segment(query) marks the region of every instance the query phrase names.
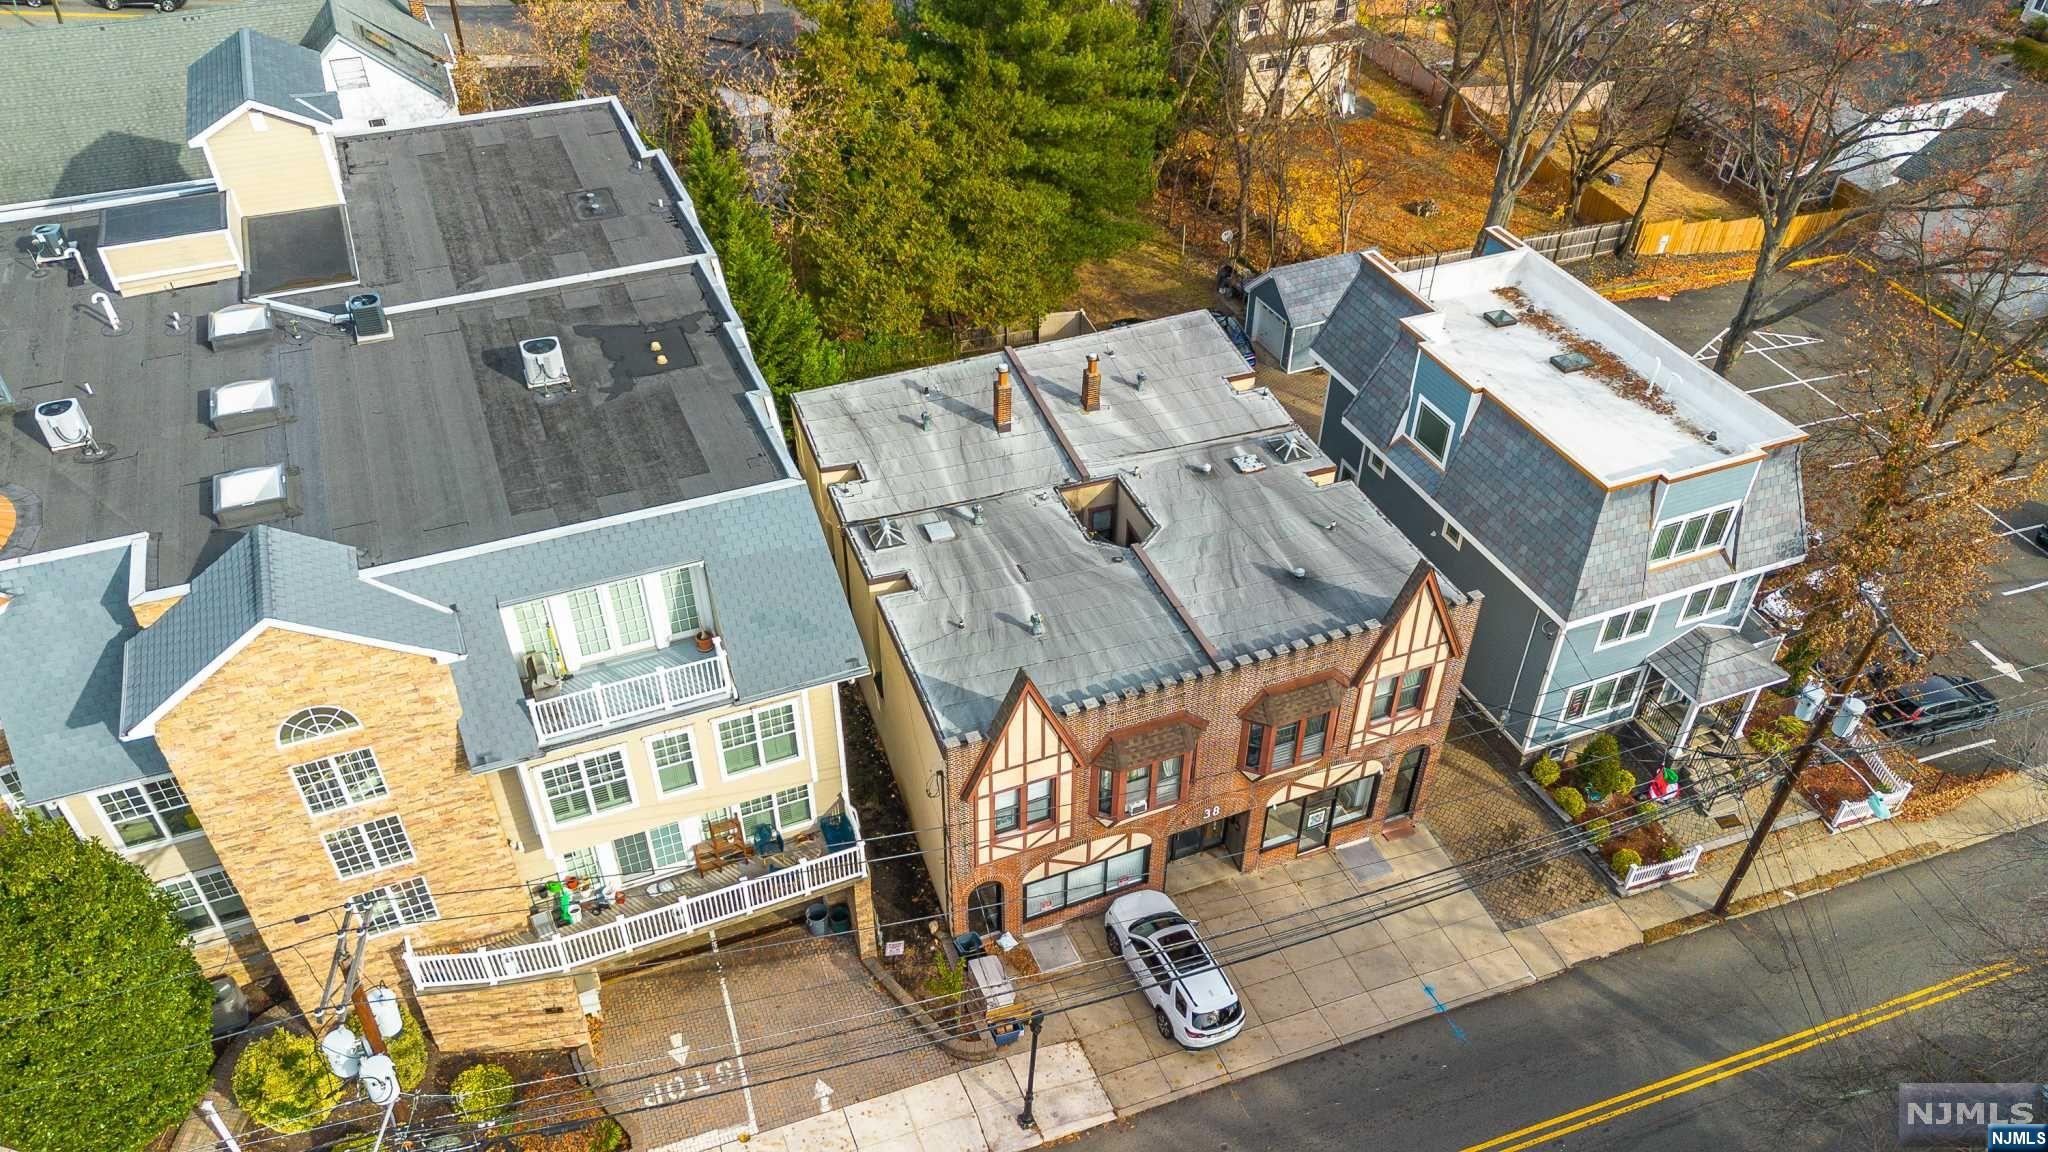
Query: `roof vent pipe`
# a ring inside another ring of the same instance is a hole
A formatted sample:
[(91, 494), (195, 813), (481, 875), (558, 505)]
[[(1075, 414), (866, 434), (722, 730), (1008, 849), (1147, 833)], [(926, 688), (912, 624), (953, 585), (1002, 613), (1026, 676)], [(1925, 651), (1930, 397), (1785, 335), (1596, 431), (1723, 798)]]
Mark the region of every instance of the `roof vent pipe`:
[(1045, 636), (1046, 626), (1042, 614), (1033, 611), (1030, 616), (1028, 622), (1031, 634), (1035, 636)]
[(997, 432), (1001, 433), (1011, 431), (1013, 423), (1013, 399), (1009, 365), (1004, 361), (999, 364), (994, 385), (993, 406), (994, 425)]
[(1290, 573), (1296, 580), (1305, 580), (1308, 574), (1305, 568), (1297, 565), (1290, 569)]

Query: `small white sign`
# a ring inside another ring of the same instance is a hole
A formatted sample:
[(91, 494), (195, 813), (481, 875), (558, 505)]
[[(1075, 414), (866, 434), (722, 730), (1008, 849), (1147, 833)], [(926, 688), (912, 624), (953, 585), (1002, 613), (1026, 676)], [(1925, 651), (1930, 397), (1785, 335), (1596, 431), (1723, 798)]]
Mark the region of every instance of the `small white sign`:
[(905, 948), (905, 941), (893, 940), (885, 942), (885, 956), (893, 958), (904, 956)]
[(814, 1096), (818, 1105), (819, 1114), (823, 1115), (831, 1109), (831, 1099), (835, 1090), (820, 1078), (814, 1083)]

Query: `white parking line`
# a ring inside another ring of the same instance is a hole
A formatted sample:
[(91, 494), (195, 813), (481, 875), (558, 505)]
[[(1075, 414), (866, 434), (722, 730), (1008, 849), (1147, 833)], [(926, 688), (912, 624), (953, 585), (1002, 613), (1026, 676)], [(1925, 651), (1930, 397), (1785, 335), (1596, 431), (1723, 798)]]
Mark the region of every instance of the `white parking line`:
[[(751, 1132), (759, 1132), (759, 1127), (747, 1069), (736, 1020), (736, 1016), (721, 962), (719, 968), (719, 984), (732, 1043), (732, 1051), (737, 1067), (747, 1115), (747, 1129)], [(715, 932), (710, 935), (710, 945), (713, 955), (717, 955), (717, 940)]]
[(2048, 550), (2030, 536), (2024, 534), (2042, 526), (2037, 524), (2027, 529), (2016, 528), (1997, 513), (1986, 506), (1979, 504), (1979, 509), (1996, 522), (2003, 531), (1999, 534), (2015, 536), (2043, 555), (2048, 555)]
[(2043, 581), (2001, 592), (2002, 596), (2011, 596), (2042, 589), (2048, 588), (2048, 581)]
[(1985, 747), (1995, 744), (1997, 738), (1988, 738), (1970, 744), (1943, 750), (1930, 754), (1916, 757), (1923, 763), (1934, 761), (1953, 754)]

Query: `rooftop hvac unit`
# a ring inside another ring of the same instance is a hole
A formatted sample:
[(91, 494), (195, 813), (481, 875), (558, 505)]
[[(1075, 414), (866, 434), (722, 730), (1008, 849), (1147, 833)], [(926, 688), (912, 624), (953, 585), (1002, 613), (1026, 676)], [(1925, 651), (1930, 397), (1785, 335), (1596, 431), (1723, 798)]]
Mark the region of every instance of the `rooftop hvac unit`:
[(552, 337), (538, 337), (521, 341), (519, 345), (526, 386), (530, 389), (546, 388), (570, 383), (565, 357), (559, 339)]
[(392, 339), (395, 334), (390, 325), (379, 294), (374, 292), (363, 292), (346, 297), (345, 305), (357, 344), (368, 343)]
[(81, 402), (72, 397), (37, 404), (34, 410), (34, 418), (45, 443), (54, 453), (84, 447), (92, 440), (92, 428), (84, 413)]
[(36, 224), (31, 230), (33, 254), (39, 261), (54, 260), (62, 258), (68, 246), (68, 240), (63, 223), (54, 223)]

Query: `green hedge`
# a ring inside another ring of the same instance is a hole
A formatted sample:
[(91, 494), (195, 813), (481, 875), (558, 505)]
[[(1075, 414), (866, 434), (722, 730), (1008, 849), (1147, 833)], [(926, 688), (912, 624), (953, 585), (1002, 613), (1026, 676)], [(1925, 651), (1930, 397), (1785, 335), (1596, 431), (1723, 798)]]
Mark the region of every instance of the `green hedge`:
[(1610, 859), (1609, 864), (1611, 870), (1618, 879), (1625, 879), (1630, 868), (1641, 864), (1641, 857), (1634, 849), (1623, 848), (1616, 851)]
[(2025, 37), (2014, 39), (2009, 45), (2014, 65), (2038, 81), (2048, 82), (2048, 45)]

